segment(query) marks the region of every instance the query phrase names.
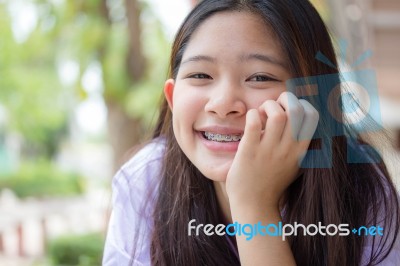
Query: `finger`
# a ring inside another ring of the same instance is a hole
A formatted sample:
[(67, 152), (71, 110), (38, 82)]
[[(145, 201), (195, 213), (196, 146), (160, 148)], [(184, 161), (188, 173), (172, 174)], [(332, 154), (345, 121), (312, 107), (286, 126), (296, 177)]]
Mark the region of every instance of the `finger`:
[(304, 116), (302, 125), (300, 131), (299, 130), (298, 140), (308, 147), (309, 143), (310, 143), (313, 136), (317, 127), (319, 119), (319, 114), (317, 110), (307, 101), (302, 99), (298, 101), (302, 104), (302, 105), (304, 109)]
[(251, 149), (258, 147), (260, 142), (262, 126), (261, 120), (257, 110), (253, 109), (251, 109), (247, 112), (246, 117), (246, 122), (243, 136), (240, 142), (238, 150), (242, 152)]
[(287, 118), (286, 114), (282, 106), (277, 102), (273, 100), (267, 100), (259, 108), (260, 112), (263, 112), (266, 117), (265, 127), (264, 134), (262, 139), (268, 144), (266, 145), (271, 145), (279, 143), (280, 141), (286, 124)]
[(284, 109), (286, 113), (288, 120), (286, 124), (282, 138), (287, 139), (291, 138), (293, 140), (297, 141), (299, 132), (302, 126), (303, 121), (304, 117), (304, 110), (303, 106), (298, 99), (293, 93), (289, 92), (283, 92), (279, 97), (277, 101)]

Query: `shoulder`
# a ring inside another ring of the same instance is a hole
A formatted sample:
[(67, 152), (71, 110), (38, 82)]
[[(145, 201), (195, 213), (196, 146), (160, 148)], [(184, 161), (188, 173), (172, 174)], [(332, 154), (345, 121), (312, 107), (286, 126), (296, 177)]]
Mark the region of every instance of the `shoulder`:
[(382, 191), (379, 195), (378, 200), (378, 204), (375, 206), (369, 206), (369, 220), (376, 224), (371, 225), (374, 226), (379, 226), (382, 230), (382, 236), (378, 234), (372, 236), (370, 235), (366, 236), (363, 253), (363, 265), (369, 265), (372, 261), (376, 261), (380, 265), (384, 266), (395, 265), (400, 261), (400, 233), (399, 229), (400, 221), (400, 212), (399, 205), (400, 195), (396, 189), (388, 180), (384, 179), (385, 175), (379, 167), (374, 163), (374, 171), (376, 171), (376, 176), (386, 181), (387, 182), (382, 183)]
[(158, 138), (153, 140), (136, 153), (129, 161), (125, 163), (113, 178), (113, 193), (122, 192), (128, 194), (138, 194), (136, 193), (147, 191), (152, 188), (156, 188), (160, 177), (165, 145), (165, 140)]
[(145, 265), (150, 265), (150, 239), (152, 228), (152, 212), (157, 194), (158, 184), (160, 179), (165, 143), (162, 139), (154, 139), (133, 156), (128, 162), (124, 164), (114, 177), (112, 187), (112, 199), (113, 203), (111, 216), (109, 221), (106, 241), (103, 256), (103, 265)]
[[(383, 227), (383, 234), (385, 234), (387, 238), (386, 239), (382, 237), (378, 236), (366, 236), (366, 244), (364, 245), (362, 258), (361, 265), (368, 265), (373, 264), (372, 262), (378, 263), (379, 265), (384, 266), (396, 265), (400, 260), (400, 234), (397, 232), (393, 232), (398, 229), (390, 230), (384, 230), (387, 229)], [(383, 258), (382, 254), (388, 254)]]
[(156, 170), (154, 167), (158, 168), (161, 166), (161, 162), (163, 157), (165, 146), (165, 140), (157, 138), (153, 140), (147, 144), (141, 149), (127, 162), (122, 166), (119, 172), (116, 177), (118, 178), (119, 174), (121, 174), (131, 179), (131, 183), (137, 176), (137, 172), (141, 173), (151, 169)]

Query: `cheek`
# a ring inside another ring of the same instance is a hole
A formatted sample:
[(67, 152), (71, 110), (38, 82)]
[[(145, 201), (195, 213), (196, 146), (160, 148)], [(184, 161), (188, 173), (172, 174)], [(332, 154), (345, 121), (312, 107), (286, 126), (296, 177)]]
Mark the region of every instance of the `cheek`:
[(174, 90), (173, 100), (174, 104), (173, 108), (173, 112), (186, 112), (193, 113), (201, 111), (204, 108), (207, 96), (204, 91), (193, 89), (189, 87), (184, 88), (182, 87), (177, 87), (175, 91)]
[(282, 93), (287, 90), (286, 89), (284, 85), (273, 88), (269, 88), (262, 90), (253, 90), (247, 94), (247, 103), (248, 109), (255, 109), (259, 107), (267, 100), (277, 100), (281, 93)]
[(188, 129), (193, 127), (193, 125), (196, 121), (204, 108), (202, 97), (192, 91), (186, 90), (178, 90), (174, 92), (173, 102), (173, 106), (172, 110), (173, 116), (173, 124), (174, 130), (176, 135), (184, 134)]

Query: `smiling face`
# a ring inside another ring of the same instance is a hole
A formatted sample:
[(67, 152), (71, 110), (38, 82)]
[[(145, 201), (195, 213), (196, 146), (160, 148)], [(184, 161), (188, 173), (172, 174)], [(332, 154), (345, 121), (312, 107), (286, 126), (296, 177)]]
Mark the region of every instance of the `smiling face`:
[(229, 169), (237, 150), (244, 129), (247, 110), (256, 109), (265, 101), (269, 99), (276, 100), (281, 93), (285, 91), (285, 80), (291, 77), (286, 66), (286, 60), (275, 35), (258, 16), (248, 12), (222, 12), (212, 16), (202, 23), (193, 34), (185, 51), (182, 60), (176, 79), (167, 81), (164, 88), (164, 92), (173, 114), (173, 128), (176, 139), (183, 152), (202, 174), (214, 181), (225, 181)]

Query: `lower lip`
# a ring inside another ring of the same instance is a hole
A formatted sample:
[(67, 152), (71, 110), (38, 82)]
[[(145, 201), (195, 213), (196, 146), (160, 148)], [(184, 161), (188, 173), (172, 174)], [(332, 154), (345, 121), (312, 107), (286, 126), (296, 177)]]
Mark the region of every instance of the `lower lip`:
[(235, 142), (222, 142), (212, 141), (205, 138), (201, 132), (196, 132), (199, 134), (197, 134), (200, 139), (205, 146), (210, 150), (214, 152), (236, 152), (238, 148), (240, 142), (239, 141)]

